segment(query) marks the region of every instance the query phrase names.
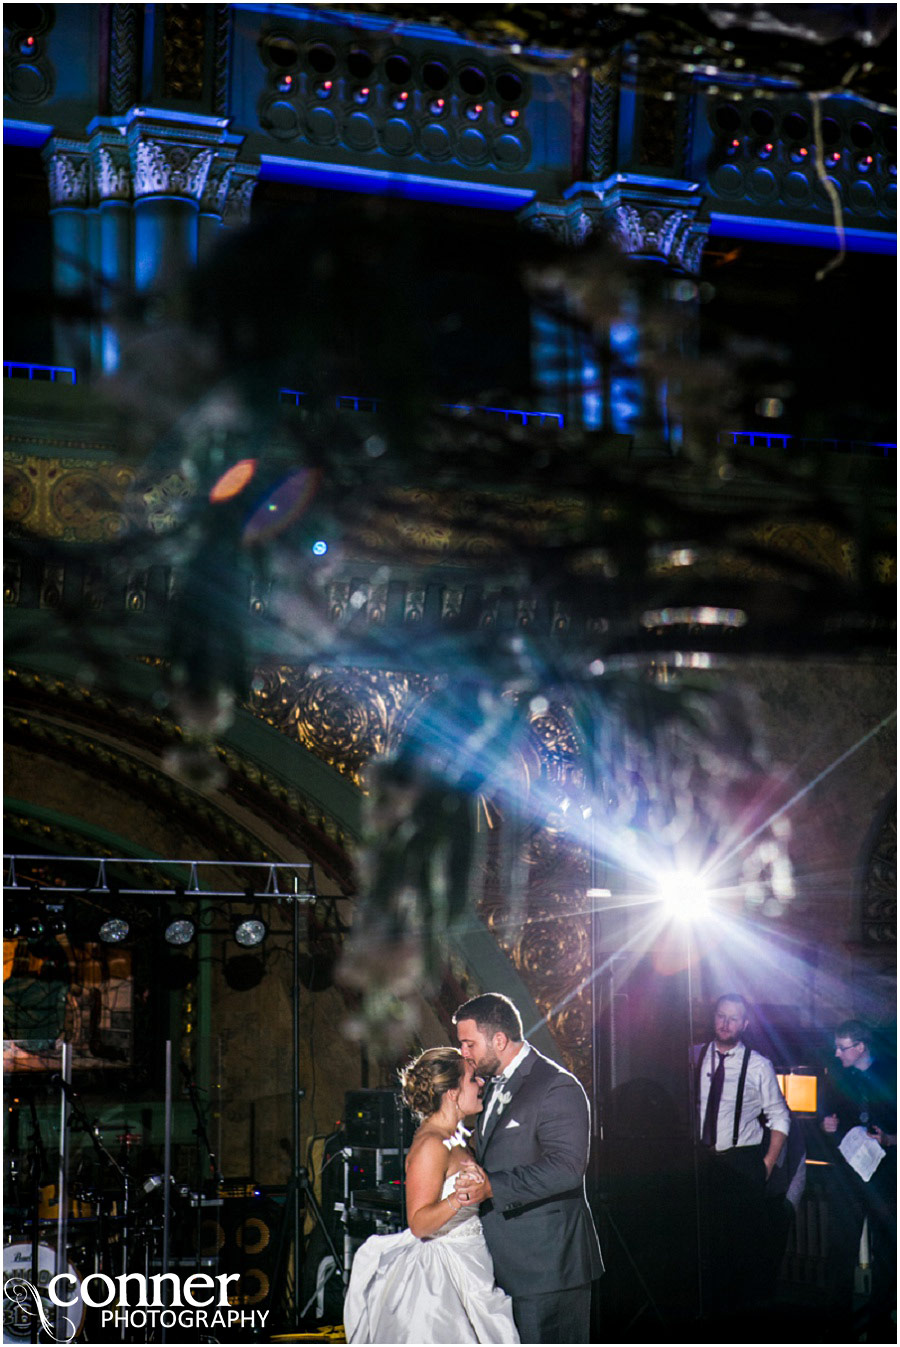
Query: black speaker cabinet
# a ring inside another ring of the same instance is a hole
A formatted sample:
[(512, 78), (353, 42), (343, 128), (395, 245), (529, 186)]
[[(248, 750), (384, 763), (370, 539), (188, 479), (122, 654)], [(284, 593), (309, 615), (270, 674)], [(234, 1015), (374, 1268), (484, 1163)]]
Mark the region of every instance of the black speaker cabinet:
[(231, 1288), (230, 1304), (237, 1309), (260, 1309), (271, 1308), (272, 1285), (283, 1206), (269, 1197), (223, 1198), (219, 1206), (205, 1208), (196, 1233), (194, 1243), (203, 1259), (218, 1258), (218, 1272), (240, 1274), (240, 1281)]
[(404, 1149), (410, 1145), (414, 1129), (412, 1117), (409, 1111), (402, 1103), (399, 1091), (390, 1089), (368, 1089), (347, 1092), (345, 1096), (345, 1127), (348, 1146), (355, 1148), (396, 1149), (402, 1144)]

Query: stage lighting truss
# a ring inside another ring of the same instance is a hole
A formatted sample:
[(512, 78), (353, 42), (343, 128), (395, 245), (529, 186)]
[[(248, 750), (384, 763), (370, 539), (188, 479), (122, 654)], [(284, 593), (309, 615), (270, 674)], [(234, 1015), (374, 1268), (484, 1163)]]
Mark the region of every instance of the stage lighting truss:
[[(148, 922), (172, 949), (185, 949), (201, 934), (229, 934), (244, 951), (258, 950), (268, 935), (270, 923), (263, 914), (265, 904), (289, 908), (294, 903), (307, 905), (317, 900), (311, 863), (195, 861), (5, 855), (4, 860), (4, 939), (42, 943), (66, 931), (71, 942), (99, 940), (108, 945), (121, 945), (145, 934)], [(40, 870), (42, 883), (16, 877), (32, 867)], [(149, 884), (130, 884), (126, 877), (148, 876)], [(242, 887), (234, 887), (235, 876), (240, 876)]]

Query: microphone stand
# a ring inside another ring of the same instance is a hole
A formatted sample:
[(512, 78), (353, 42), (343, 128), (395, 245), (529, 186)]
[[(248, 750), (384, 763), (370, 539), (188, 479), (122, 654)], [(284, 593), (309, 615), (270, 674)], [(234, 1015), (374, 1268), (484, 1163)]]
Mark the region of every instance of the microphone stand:
[(88, 1134), (100, 1163), (112, 1169), (121, 1183), (123, 1195), (122, 1232), (122, 1270), (127, 1272), (128, 1260), (130, 1200), (128, 1172), (117, 1161), (100, 1138), (100, 1130), (98, 1122), (90, 1119), (85, 1110), (80, 1096), (62, 1076), (53, 1078), (59, 1084), (68, 1101), (72, 1117), (70, 1124), (71, 1130), (81, 1130)]
[(310, 1181), (308, 1169), (301, 1164), (301, 1101), (305, 1093), (300, 1084), (300, 990), (301, 982), (299, 956), (300, 935), (299, 914), (301, 895), (295, 894), (285, 896), (291, 904), (292, 924), (292, 967), (291, 990), (292, 1014), (292, 1169), (286, 1191), (284, 1210), (272, 1274), (273, 1308), (275, 1303), (275, 1288), (285, 1287), (287, 1280), (287, 1258), (289, 1247), (293, 1246), (293, 1283), (289, 1327), (295, 1334), (301, 1329), (301, 1321), (306, 1308), (301, 1306), (301, 1263), (303, 1255), (302, 1231), (304, 1201), (321, 1231), (334, 1262), (334, 1269), (343, 1280), (345, 1275), (344, 1262), (335, 1245)]
[[(193, 1135), (197, 1138), (197, 1162), (199, 1186), (197, 1197), (197, 1268), (201, 1266), (203, 1199), (208, 1184), (212, 1184), (214, 1197), (218, 1198), (220, 1189), (224, 1183), (224, 1176), (218, 1167), (217, 1157), (212, 1148), (207, 1129), (202, 1107), (199, 1098), (199, 1088), (186, 1064), (181, 1062), (180, 1067), (196, 1122)], [(208, 1170), (206, 1178), (202, 1176), (201, 1152), (204, 1147), (207, 1152)]]
[(54, 1077), (55, 1082), (60, 1085), (68, 1100), (72, 1116), (78, 1126), (72, 1130), (82, 1130), (88, 1134), (101, 1162), (111, 1167), (123, 1183), (127, 1183), (126, 1173), (100, 1139), (100, 1129), (96, 1119), (92, 1121), (88, 1116), (84, 1108), (80, 1097), (73, 1087), (61, 1077)]
[[(41, 1178), (49, 1166), (38, 1119), (34, 1094), (29, 1097), (29, 1108), (32, 1126), (30, 1141), (30, 1199), (31, 1239), (31, 1266), (35, 1287), (40, 1287), (39, 1251), (40, 1247), (39, 1217)], [(31, 1343), (38, 1343), (39, 1318), (36, 1314), (31, 1317), (31, 1331), (29, 1337)]]

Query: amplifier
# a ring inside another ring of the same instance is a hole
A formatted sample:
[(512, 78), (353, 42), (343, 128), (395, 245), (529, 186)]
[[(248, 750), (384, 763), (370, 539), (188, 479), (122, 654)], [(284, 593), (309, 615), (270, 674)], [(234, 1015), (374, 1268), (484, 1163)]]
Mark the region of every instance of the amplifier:
[(351, 1148), (395, 1149), (409, 1146), (414, 1130), (412, 1116), (402, 1103), (399, 1091), (390, 1089), (370, 1089), (347, 1092), (345, 1096), (345, 1126), (347, 1143)]
[(381, 1185), (373, 1190), (358, 1189), (350, 1195), (351, 1211), (359, 1213), (368, 1213), (372, 1214), (393, 1213), (399, 1216), (402, 1208), (402, 1200), (399, 1186), (387, 1185)]

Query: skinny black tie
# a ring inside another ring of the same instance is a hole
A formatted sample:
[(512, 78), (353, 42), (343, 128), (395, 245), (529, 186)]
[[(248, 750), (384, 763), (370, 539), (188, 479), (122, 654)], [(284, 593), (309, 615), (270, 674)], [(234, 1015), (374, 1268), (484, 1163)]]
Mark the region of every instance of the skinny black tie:
[(724, 1084), (725, 1064), (726, 1053), (717, 1052), (718, 1062), (711, 1081), (701, 1138), (703, 1144), (710, 1147), (715, 1147), (717, 1136), (717, 1125), (718, 1113)]

